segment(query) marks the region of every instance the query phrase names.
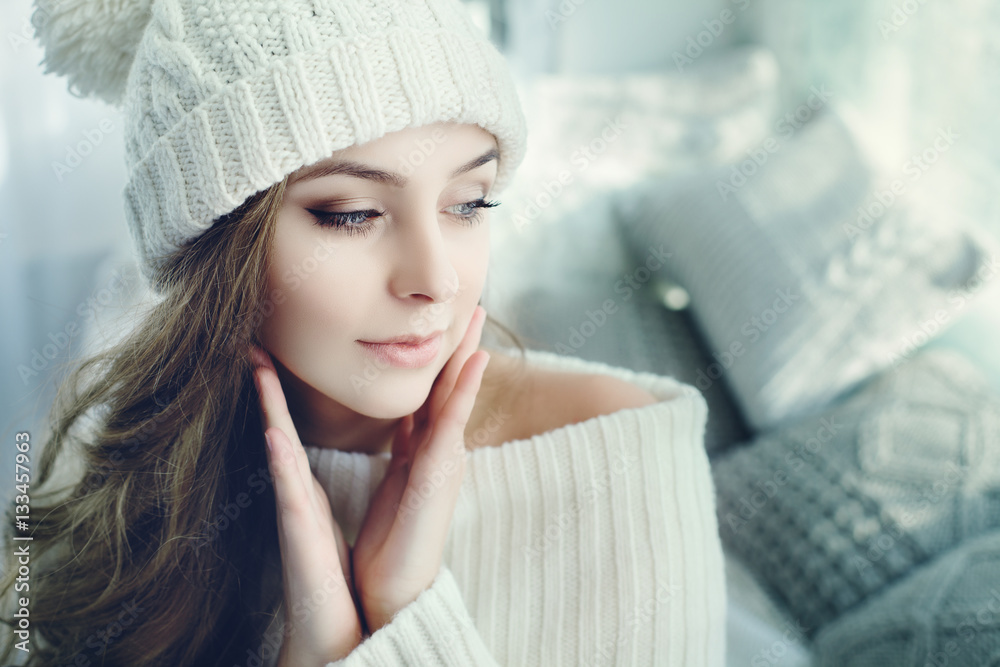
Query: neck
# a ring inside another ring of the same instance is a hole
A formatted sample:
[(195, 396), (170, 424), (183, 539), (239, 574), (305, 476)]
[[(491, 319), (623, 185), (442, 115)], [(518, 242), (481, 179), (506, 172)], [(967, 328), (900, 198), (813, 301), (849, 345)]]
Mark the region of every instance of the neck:
[(312, 388), (305, 387), (302, 381), (277, 362), (276, 367), (287, 402), (288, 408), (302, 445), (373, 455), (391, 452), (392, 439), (401, 418), (379, 419), (358, 413), (330, 400)]

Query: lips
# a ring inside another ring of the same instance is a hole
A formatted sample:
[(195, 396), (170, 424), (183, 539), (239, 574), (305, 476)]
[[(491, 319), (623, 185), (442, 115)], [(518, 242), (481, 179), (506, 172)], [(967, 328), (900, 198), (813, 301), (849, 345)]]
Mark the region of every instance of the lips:
[(358, 342), (376, 345), (409, 345), (414, 346), (423, 344), (442, 334), (444, 330), (440, 330), (428, 335), (402, 335), (387, 339), (375, 341), (359, 340)]
[(402, 336), (380, 342), (358, 341), (361, 346), (379, 362), (384, 366), (392, 366), (400, 368), (418, 368), (426, 366), (436, 359), (440, 351), (443, 336), (441, 331), (428, 337), (408, 336)]

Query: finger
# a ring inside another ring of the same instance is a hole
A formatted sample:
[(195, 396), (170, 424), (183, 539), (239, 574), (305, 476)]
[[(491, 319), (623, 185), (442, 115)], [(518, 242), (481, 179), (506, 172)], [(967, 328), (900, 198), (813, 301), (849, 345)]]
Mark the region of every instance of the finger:
[[(403, 509), (400, 505), (406, 487), (409, 474), (409, 469), (405, 461), (396, 459), (396, 451), (394, 451), (393, 459), (370, 501), (369, 506), (362, 524), (365, 532), (369, 534), (375, 543), (381, 544), (384, 540), (397, 516)], [(402, 449), (399, 453), (406, 454)]]
[(414, 431), (419, 438), (424, 431), (429, 423), (430, 407), (441, 374), (440, 373), (433, 383), (427, 398), (419, 408), (413, 413), (414, 421)]
[(394, 435), (392, 450), (392, 459), (386, 472), (371, 499), (356, 544), (380, 545), (384, 543), (392, 525), (402, 513), (408, 511), (400, 506), (401, 499), (407, 485), (409, 474), (408, 460), (413, 421), (412, 415), (406, 415), (400, 422)]
[(280, 428), (290, 439), (297, 436), (291, 417), (288, 411), (286, 399), (282, 390), (275, 366), (267, 353), (261, 352), (258, 347), (255, 352), (255, 359), (258, 363), (255, 369), (261, 394), (262, 406), (268, 425)]
[[(325, 514), (318, 513), (312, 497), (312, 486), (319, 483), (313, 476), (306, 485), (301, 480), (292, 452), (292, 443), (280, 429), (270, 427), (264, 434), (273, 443), (268, 459), (274, 484), (280, 545), (286, 594), (286, 599), (297, 600), (305, 598), (321, 587), (332, 593), (342, 589), (353, 598), (353, 592), (344, 573), (350, 570), (350, 555), (338, 539), (339, 526), (333, 521), (333, 543), (317, 543), (317, 536), (325, 534)], [(328, 560), (331, 553), (335, 553), (340, 567)]]
[(408, 463), (411, 452), (409, 445), (413, 433), (415, 420), (412, 413), (403, 417), (394, 435), (391, 451), (391, 460), (393, 465), (398, 465)]
[(291, 558), (300, 556), (302, 550), (295, 548), (309, 535), (310, 525), (313, 521), (313, 507), (311, 497), (302, 481), (292, 454), (291, 443), (287, 437), (279, 428), (272, 427), (265, 430), (265, 437), (270, 440), (271, 446), (268, 461), (274, 483), (274, 491), (281, 534), (288, 540), (287, 546), (291, 547), (287, 556)]
[(311, 471), (306, 453), (302, 446), (292, 419), (288, 410), (287, 404), (276, 369), (268, 354), (258, 349), (253, 355), (263, 363), (255, 367), (254, 372), (265, 422), (264, 428), (278, 428), (290, 443), (289, 449), (302, 483), (307, 487), (312, 498), (310, 479)]
[(464, 444), (464, 430), (481, 383), (482, 376), (490, 356), (486, 351), (478, 351), (472, 355), (459, 376), (455, 389), (434, 424), (434, 429), (427, 444), (418, 449), (411, 462), (409, 479), (401, 500), (402, 507), (413, 508), (406, 521), (397, 522), (392, 529), (397, 532), (389, 539), (400, 540), (397, 545), (403, 545), (416, 536), (430, 544), (444, 544), (462, 482), (466, 452)]
[(459, 374), (470, 356), (478, 349), (486, 314), (485, 310), (481, 305), (477, 305), (463, 338), (434, 384), (429, 409), (428, 419), (433, 420), (447, 400), (453, 389)]
[(334, 521), (333, 526), (341, 568), (344, 578), (352, 599), (357, 607), (359, 598), (357, 589), (354, 581), (353, 566), (350, 547), (348, 546), (339, 523)]
[(351, 548), (348, 544), (339, 523), (333, 516), (332, 510), (329, 506), (329, 501), (318, 478), (313, 474), (311, 480), (316, 496), (324, 500), (327, 511), (318, 513), (325, 526), (328, 522), (331, 525), (341, 570), (353, 598), (356, 593), (353, 580), (351, 553)]
[[(385, 477), (398, 474), (403, 476), (399, 483), (393, 482), (394, 493), (388, 494), (382, 507), (391, 507), (398, 506), (408, 477), (413, 453), (413, 442), (414, 422), (413, 415), (411, 414), (403, 417), (398, 426), (393, 439), (391, 454), (391, 461)], [(386, 534), (383, 532), (375, 534)]]
[(490, 359), (489, 353), (480, 350), (473, 353), (464, 366), (455, 387), (435, 420), (435, 430), (430, 441), (432, 449), (438, 450), (449, 440), (464, 440), (464, 431), (474, 406), (484, 373)]
[(414, 419), (412, 414), (408, 414), (401, 419), (394, 433), (391, 449), (391, 455), (390, 462), (385, 475), (387, 477), (391, 475), (396, 471), (400, 469), (408, 469), (408, 465), (411, 457), (411, 448), (410, 444), (414, 429)]

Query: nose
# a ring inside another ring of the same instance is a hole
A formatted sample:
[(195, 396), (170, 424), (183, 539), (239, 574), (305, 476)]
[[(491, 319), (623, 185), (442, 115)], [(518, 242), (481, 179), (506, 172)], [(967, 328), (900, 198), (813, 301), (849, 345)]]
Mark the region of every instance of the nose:
[(449, 248), (442, 234), (437, 213), (432, 205), (419, 212), (408, 215), (406, 220), (400, 220), (396, 226), (396, 260), (392, 271), (390, 288), (395, 295), (403, 299), (414, 297), (434, 303), (445, 302), (453, 299), (458, 289), (459, 278), (449, 256)]

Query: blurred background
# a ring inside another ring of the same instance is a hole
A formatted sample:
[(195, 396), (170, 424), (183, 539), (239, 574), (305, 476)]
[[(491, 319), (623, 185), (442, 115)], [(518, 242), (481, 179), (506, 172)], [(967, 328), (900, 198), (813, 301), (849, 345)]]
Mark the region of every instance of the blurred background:
[[(821, 106), (835, 109), (879, 183), (907, 178), (906, 204), (928, 212), (938, 235), (957, 225), (974, 227), (984, 240), (1000, 238), (1000, 4), (986, 0), (552, 0), (478, 0), (466, 2), (476, 21), (508, 58), (516, 75), (529, 121), (529, 154), (502, 206), (493, 212), (494, 243), (487, 304), (491, 314), (524, 334), (530, 345), (555, 349), (572, 334), (563, 324), (548, 338), (537, 316), (549, 294), (592, 295), (588, 284), (614, 285), (625, 267), (636, 266), (612, 219), (616, 195), (651, 178), (682, 178), (709, 169), (744, 163), (771, 140), (791, 138)], [(0, 43), (0, 314), (0, 439), (3, 443), (0, 477), (11, 480), (14, 432), (39, 432), (65, 361), (117, 330), (122, 309), (145, 297), (132, 260), (121, 195), (125, 180), (122, 120), (118, 111), (100, 102), (72, 97), (63, 78), (43, 74), (41, 49), (33, 41), (28, 0), (5, 0)], [(976, 305), (951, 320), (933, 343), (961, 348), (1000, 387), (999, 307), (994, 291), (984, 290)], [(681, 279), (657, 281), (658, 307), (680, 312), (692, 297)], [(710, 434), (734, 442), (756, 431), (752, 416), (729, 405), (733, 426)], [(584, 356), (641, 367), (643, 358), (627, 351), (601, 355), (595, 342)], [(563, 169), (574, 177), (554, 195), (549, 186)], [(814, 155), (815, 169), (822, 172), (824, 155)], [(583, 306), (567, 317), (582, 322)], [(809, 179), (809, 162), (798, 176)]]

